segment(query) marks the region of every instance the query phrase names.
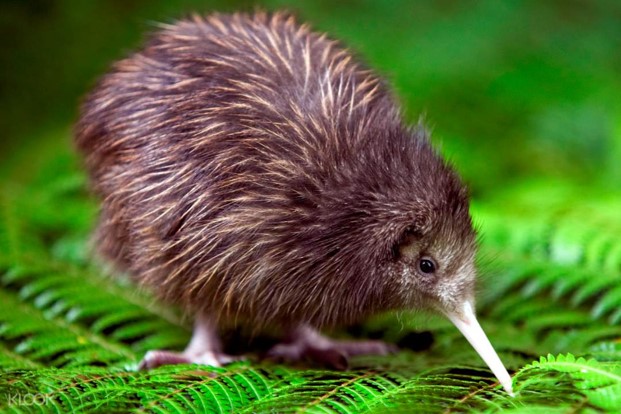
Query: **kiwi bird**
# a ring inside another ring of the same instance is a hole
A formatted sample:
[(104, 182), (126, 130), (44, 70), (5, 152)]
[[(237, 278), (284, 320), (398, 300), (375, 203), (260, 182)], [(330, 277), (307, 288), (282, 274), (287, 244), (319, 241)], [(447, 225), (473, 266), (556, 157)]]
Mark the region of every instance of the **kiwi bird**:
[(165, 301), (179, 306), (196, 320), (193, 337), (184, 352), (148, 351), (140, 365), (145, 368), (172, 363), (226, 364), (233, 359), (222, 351), (217, 332), (226, 323), (246, 324), (257, 329), (275, 325), (287, 333), (288, 340), (275, 346), (269, 354), (291, 360), (311, 356), (337, 362), (358, 354), (386, 354), (393, 347), (380, 341), (336, 341), (318, 333), (320, 328), (356, 322), (377, 312), (401, 309), (428, 309), (443, 313), (458, 327), (510, 393), (512, 381), (475, 317), (474, 303), (476, 236), (471, 222), (468, 193), (460, 178), (432, 147), (423, 125), (405, 125), (397, 102), (386, 83), (337, 42), (302, 25), (286, 13), (261, 13), (196, 16), (157, 28), (141, 50), (116, 63), (84, 100), (76, 129), (76, 143), (85, 160), (93, 190), (102, 203), (95, 239), (101, 255)]

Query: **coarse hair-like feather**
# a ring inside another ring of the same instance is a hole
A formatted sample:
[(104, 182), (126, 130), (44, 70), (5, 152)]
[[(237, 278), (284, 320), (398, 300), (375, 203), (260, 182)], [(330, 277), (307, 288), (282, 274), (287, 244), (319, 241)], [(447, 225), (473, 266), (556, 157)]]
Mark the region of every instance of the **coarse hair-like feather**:
[(164, 26), (150, 37), (144, 48), (116, 64), (84, 102), (76, 131), (78, 149), (84, 154), (94, 190), (103, 201), (97, 237), (100, 252), (119, 267), (128, 271), (141, 283), (152, 288), (162, 299), (179, 304), (189, 312), (207, 312), (223, 320), (244, 319), (256, 324), (306, 322), (321, 326), (354, 321), (374, 311), (397, 307), (400, 287), (383, 269), (393, 258), (393, 247), (410, 227), (422, 231), (441, 223), (447, 234), (467, 239), (471, 231), (467, 195), (455, 173), (433, 151), (422, 127), (407, 128), (402, 123), (400, 112), (384, 82), (356, 60), (336, 42), (297, 23), (291, 15), (259, 13), (199, 16)]

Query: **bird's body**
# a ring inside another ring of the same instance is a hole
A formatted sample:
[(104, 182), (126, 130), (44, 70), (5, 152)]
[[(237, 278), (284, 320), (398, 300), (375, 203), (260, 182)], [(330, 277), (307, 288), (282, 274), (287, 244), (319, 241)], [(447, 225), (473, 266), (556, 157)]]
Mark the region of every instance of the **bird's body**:
[(153, 35), (142, 50), (119, 62), (86, 99), (77, 128), (76, 144), (85, 157), (94, 190), (103, 201), (97, 236), (100, 253), (165, 299), (212, 322), (238, 321), (256, 326), (273, 325), (318, 327), (353, 322), (378, 311), (403, 308), (438, 308), (455, 314), (463, 301), (473, 301), (475, 237), (468, 211), (468, 194), (453, 170), (432, 149), (422, 128), (404, 126), (398, 106), (383, 81), (363, 66), (335, 42), (306, 28), (285, 15), (257, 13), (198, 17), (168, 25)]

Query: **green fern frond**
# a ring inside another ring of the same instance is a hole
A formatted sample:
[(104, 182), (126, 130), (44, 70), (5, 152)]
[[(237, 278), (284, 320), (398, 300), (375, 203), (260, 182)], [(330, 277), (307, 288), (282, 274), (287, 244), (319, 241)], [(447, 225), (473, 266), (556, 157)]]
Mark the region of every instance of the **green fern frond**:
[(541, 357), (540, 360), (526, 366), (516, 375), (517, 379), (524, 374), (529, 374), (533, 371), (549, 371), (567, 374), (571, 377), (573, 386), (587, 397), (589, 403), (597, 407), (613, 412), (621, 412), (621, 363), (607, 363), (599, 362), (593, 359), (577, 358), (571, 354), (554, 356), (550, 354), (546, 357)]
[[(456, 329), (445, 319), (405, 313), (380, 316), (361, 329), (370, 335), (380, 331), (384, 338), (397, 342), (413, 331), (433, 331), (434, 345), (421, 352), (404, 350), (389, 357), (360, 357), (352, 360), (352, 371), (337, 372), (246, 361), (223, 368), (188, 366), (163, 367), (147, 372), (134, 372), (136, 363), (148, 349), (182, 349), (189, 339), (189, 327), (175, 311), (159, 305), (146, 293), (129, 287), (126, 280), (108, 278), (89, 263), (86, 240), (95, 209), (82, 190), (83, 178), (68, 164), (56, 167), (56, 178), (40, 177), (35, 185), (0, 188), (0, 246), (7, 247), (0, 254), (0, 395), (14, 396), (12, 400), (0, 401), (0, 411), (23, 412), (26, 406), (15, 404), (15, 396), (39, 396), (45, 404), (34, 407), (44, 411), (161, 412), (242, 412), (289, 411), (353, 413), (362, 412), (526, 412), (559, 408), (576, 411), (617, 409), (618, 365), (621, 358), (619, 311), (619, 242), (613, 237), (620, 220), (611, 213), (612, 200), (592, 198), (589, 203), (593, 218), (577, 223), (573, 210), (587, 208), (566, 191), (538, 207), (525, 202), (504, 209), (497, 200), (474, 206), (473, 212), (484, 233), (481, 249), (484, 260), (491, 257), (479, 305), (481, 322), (505, 363), (515, 373), (516, 398), (506, 395), (475, 352)], [(32, 199), (72, 206), (83, 215), (77, 224), (61, 214), (42, 212), (28, 204)], [(561, 356), (529, 364), (534, 359), (551, 352), (581, 354), (585, 359)], [(604, 217), (608, 224), (606, 231), (596, 233)]]
[[(525, 198), (524, 193), (531, 195), (523, 203), (513, 202), (510, 209), (499, 209), (499, 200), (485, 206), (479, 205), (474, 208), (475, 217), (483, 229), (482, 254), (495, 260), (502, 273), (490, 284), (483, 301), (484, 306), (502, 301), (502, 305), (493, 307), (494, 316), (507, 315), (516, 320), (548, 307), (529, 300), (536, 297), (548, 301), (552, 307), (556, 302), (566, 309), (589, 310), (588, 318), (565, 312), (557, 317), (555, 322), (561, 325), (571, 321), (573, 325), (587, 324), (595, 318), (617, 326), (621, 320), (621, 290), (618, 285), (621, 275), (621, 239), (617, 238), (621, 231), (621, 200), (604, 197), (590, 197), (588, 202), (584, 202), (581, 197), (566, 190), (562, 195), (556, 194), (552, 197), (536, 187), (529, 193), (523, 187), (515, 192)], [(543, 200), (540, 205), (533, 200)]]

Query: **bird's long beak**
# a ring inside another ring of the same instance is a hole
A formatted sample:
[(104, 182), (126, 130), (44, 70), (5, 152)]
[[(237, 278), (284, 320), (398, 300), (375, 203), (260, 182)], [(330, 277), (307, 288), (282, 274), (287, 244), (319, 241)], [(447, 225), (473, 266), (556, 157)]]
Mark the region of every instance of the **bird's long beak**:
[(466, 301), (461, 310), (450, 312), (444, 312), (451, 321), (460, 331), (470, 343), (480, 356), (484, 360), (506, 391), (513, 397), (512, 382), (511, 378), (476, 318), (471, 301)]

